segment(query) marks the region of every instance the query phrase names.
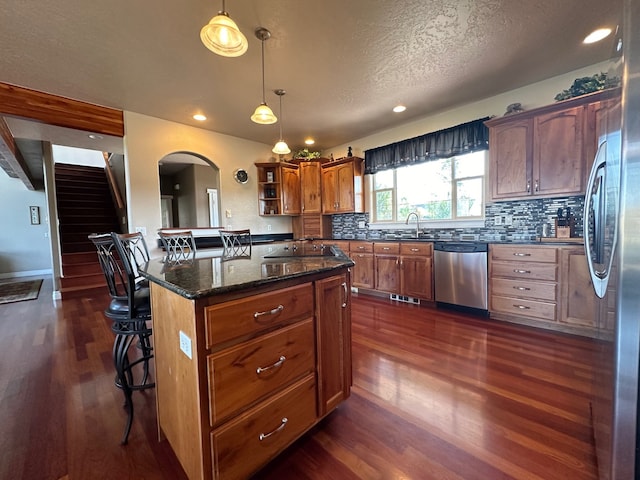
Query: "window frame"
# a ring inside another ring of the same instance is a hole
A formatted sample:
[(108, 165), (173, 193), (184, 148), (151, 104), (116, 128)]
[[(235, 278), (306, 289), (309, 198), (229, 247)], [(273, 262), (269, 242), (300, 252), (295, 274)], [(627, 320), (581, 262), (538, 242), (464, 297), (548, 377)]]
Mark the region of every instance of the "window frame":
[[(483, 174), (479, 175), (460, 177), (455, 177), (455, 158), (463, 155), (450, 157), (451, 163), (451, 208), (452, 218), (446, 219), (428, 219), (420, 216), (420, 225), (428, 228), (467, 227), (483, 227), (485, 223), (485, 211), (487, 203), (486, 193), (488, 176), (487, 171), (489, 157), (488, 150), (483, 150)], [(370, 180), (368, 184), (368, 196), (370, 200), (370, 225), (376, 228), (406, 228), (406, 219), (397, 218), (398, 199), (397, 182), (397, 168), (393, 168), (393, 186), (375, 190), (375, 174), (370, 175)], [(457, 217), (457, 200), (458, 181), (471, 180), (482, 178), (482, 212), (480, 216), (466, 217)], [(377, 193), (390, 190), (392, 194), (392, 220), (378, 219), (377, 208)], [(471, 152), (471, 154), (479, 152)]]

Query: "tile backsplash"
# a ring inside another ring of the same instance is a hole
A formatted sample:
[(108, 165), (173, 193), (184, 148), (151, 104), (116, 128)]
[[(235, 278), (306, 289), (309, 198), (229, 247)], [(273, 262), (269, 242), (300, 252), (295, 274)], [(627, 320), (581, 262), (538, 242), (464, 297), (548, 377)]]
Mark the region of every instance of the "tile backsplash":
[[(583, 237), (583, 219), (584, 195), (567, 197), (499, 202), (486, 205), (484, 226), (476, 228), (439, 228), (433, 229), (421, 226), (421, 231), (427, 238), (442, 239), (511, 240), (534, 240), (541, 236), (543, 223), (549, 224), (549, 237), (555, 237), (555, 221), (559, 207), (565, 209), (569, 208), (575, 219), (575, 237)], [(333, 239), (368, 239), (410, 238), (415, 232), (411, 229), (385, 230), (369, 226), (369, 213), (361, 214), (341, 214), (332, 216), (332, 227)]]

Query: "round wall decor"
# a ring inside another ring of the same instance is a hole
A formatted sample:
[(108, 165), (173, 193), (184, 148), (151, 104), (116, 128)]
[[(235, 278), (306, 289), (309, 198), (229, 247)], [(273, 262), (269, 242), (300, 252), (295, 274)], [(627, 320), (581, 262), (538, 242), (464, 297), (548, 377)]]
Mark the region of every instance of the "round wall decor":
[(246, 170), (242, 169), (238, 169), (234, 171), (234, 179), (239, 183), (244, 184), (248, 182), (248, 174)]

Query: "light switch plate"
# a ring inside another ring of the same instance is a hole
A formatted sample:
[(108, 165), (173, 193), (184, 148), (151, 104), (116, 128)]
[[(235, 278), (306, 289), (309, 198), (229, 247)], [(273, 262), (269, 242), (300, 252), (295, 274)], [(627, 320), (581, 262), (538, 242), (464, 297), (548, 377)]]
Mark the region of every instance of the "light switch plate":
[(494, 216), (494, 225), (502, 225), (502, 217), (501, 215), (498, 215)]

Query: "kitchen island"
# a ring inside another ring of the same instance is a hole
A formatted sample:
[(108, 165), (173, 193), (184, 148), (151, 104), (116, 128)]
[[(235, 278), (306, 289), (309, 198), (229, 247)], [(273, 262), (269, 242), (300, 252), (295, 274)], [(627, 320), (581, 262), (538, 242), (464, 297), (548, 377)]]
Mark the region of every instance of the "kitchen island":
[(350, 395), (351, 381), (350, 267), (354, 263), (337, 248), (329, 248), (303, 252), (292, 252), (274, 244), (253, 247), (251, 255), (231, 258), (199, 251), (196, 258), (174, 264), (153, 258), (145, 269), (144, 276), (150, 280), (156, 381), (156, 400), (159, 436), (168, 440), (189, 479), (230, 479), (247, 478), (332, 411)]

